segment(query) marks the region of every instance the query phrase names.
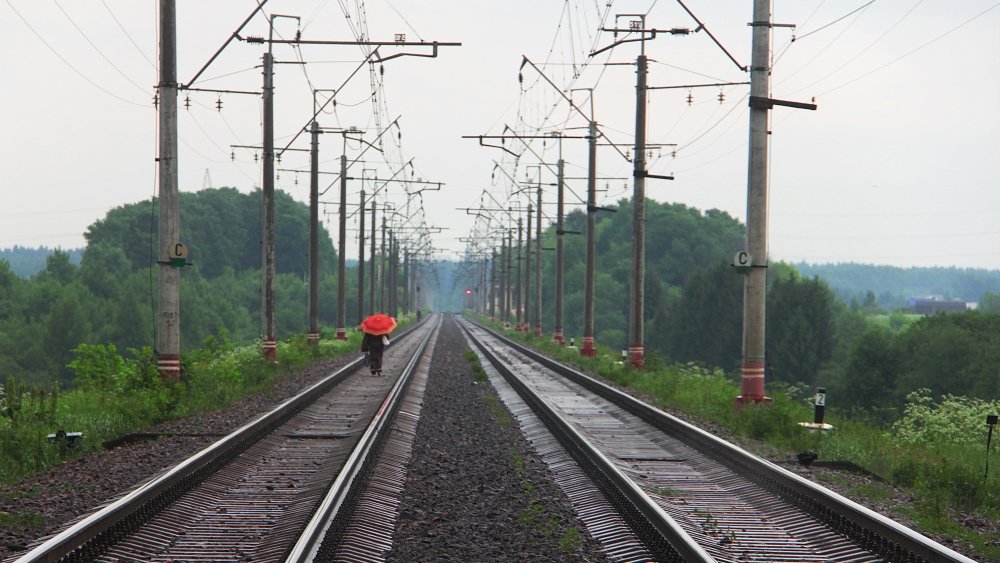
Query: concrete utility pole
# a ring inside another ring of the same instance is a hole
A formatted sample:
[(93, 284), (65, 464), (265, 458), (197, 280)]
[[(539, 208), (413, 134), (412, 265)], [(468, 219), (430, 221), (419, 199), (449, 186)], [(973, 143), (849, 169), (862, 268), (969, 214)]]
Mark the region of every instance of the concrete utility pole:
[(402, 313), (405, 315), (409, 313), (410, 309), (410, 293), (409, 289), (410, 285), (410, 252), (408, 247), (403, 249), (403, 281), (402, 286), (403, 294)]
[(514, 258), (514, 229), (508, 227), (507, 232), (507, 262), (504, 268), (504, 286), (506, 289), (504, 293), (503, 320), (505, 326), (510, 327), (510, 310), (513, 305), (513, 286), (510, 282), (510, 277), (514, 270), (514, 265), (511, 263)]
[(586, 256), (585, 291), (584, 332), (580, 355), (587, 357), (596, 357), (596, 351), (594, 344), (595, 278), (596, 224), (596, 214), (598, 210), (596, 203), (596, 169), (597, 123), (591, 118), (589, 125), (588, 187), (587, 204), (587, 233)]
[[(768, 108), (751, 105), (749, 116), (749, 151), (747, 217), (747, 250), (750, 254), (749, 267), (744, 286), (744, 313), (741, 374), (741, 394), (736, 398), (739, 403), (768, 401), (764, 394), (765, 356), (766, 275), (768, 262), (767, 233), (767, 194)], [(770, 0), (754, 0), (751, 66), (751, 95), (765, 99), (769, 97), (770, 11)]]
[(159, 145), (158, 170), (159, 192), (158, 257), (158, 287), (159, 291), (157, 329), (155, 342), (158, 374), (165, 380), (178, 381), (180, 376), (180, 269), (174, 265), (175, 259), (182, 263), (186, 254), (179, 240), (179, 209), (177, 143), (177, 95), (178, 87), (176, 75), (176, 9), (175, 0), (161, 0), (159, 17), (160, 33), (160, 80), (158, 86)]
[(523, 316), (524, 303), (521, 298), (521, 251), (522, 241), (524, 237), (524, 224), (519, 216), (517, 219), (517, 265), (514, 269), (514, 325), (517, 331), (521, 333), (521, 320)]
[(487, 281), (487, 277), (488, 275), (490, 258), (485, 257), (482, 259), (481, 272), (481, 277), (480, 290), (481, 294), (479, 298), (481, 302), (480, 306), (481, 306), (480, 312), (485, 315), (488, 313), (488, 294), (489, 296)]
[(644, 289), (645, 255), (644, 249), (645, 233), (645, 189), (646, 167), (645, 161), (646, 141), (646, 113), (647, 59), (644, 53), (645, 41), (641, 41), (642, 51), (636, 61), (637, 71), (635, 138), (634, 166), (633, 221), (633, 258), (632, 269), (631, 310), (629, 329), (629, 362), (636, 367), (642, 367), (644, 363)]
[[(342, 152), (341, 159), (340, 182), (340, 196), (338, 208), (339, 212), (338, 273), (338, 301), (337, 324), (335, 339), (342, 340), (347, 340), (345, 326), (346, 292), (346, 210), (347, 188), (347, 159), (346, 154)], [(346, 133), (344, 133), (344, 143), (346, 152)]]
[(270, 47), (263, 57), (263, 177), (262, 200), (262, 282), (262, 354), (268, 361), (275, 362), (276, 358), (275, 259), (274, 162), (274, 146), (273, 121), (274, 117), (273, 88), (273, 59)]
[(365, 282), (365, 203), (366, 192), (362, 189), (360, 193), (359, 214), (359, 229), (358, 268), (358, 312), (357, 316), (359, 325), (364, 320)]
[(556, 243), (555, 304), (555, 315), (554, 340), (560, 344), (564, 345), (563, 322), (563, 300), (564, 278), (564, 161), (561, 156), (561, 141), (560, 143), (560, 157), (557, 164), (557, 227), (556, 231), (557, 237)]
[(532, 243), (532, 227), (533, 209), (530, 202), (527, 207), (527, 220), (525, 244), (524, 293), (524, 317), (522, 325), (522, 332), (528, 333), (530, 329), (533, 312), (531, 301), (532, 290), (531, 281), (532, 253), (531, 247)]
[(370, 257), (369, 264), (371, 268), (369, 286), (369, 314), (373, 314), (377, 312), (376, 307), (376, 279), (378, 275), (378, 269), (376, 265), (376, 238), (377, 224), (376, 220), (377, 204), (374, 199), (374, 192), (371, 211), (370, 253)]
[(535, 258), (536, 262), (535, 267), (536, 274), (535, 283), (535, 303), (534, 307), (535, 315), (535, 337), (541, 337), (542, 333), (542, 324), (541, 320), (542, 312), (542, 261), (541, 257), (542, 243), (541, 229), (542, 221), (542, 190), (539, 178), (539, 184), (537, 187), (537, 195), (536, 234), (536, 249)]
[(386, 294), (386, 236), (387, 232), (386, 217), (386, 210), (384, 207), (383, 212), (381, 230), (380, 274), (380, 304), (379, 311), (384, 313), (387, 307)]
[(747, 248), (738, 254), (734, 265), (747, 268), (744, 289), (744, 314), (741, 377), (741, 394), (736, 398), (737, 404), (771, 402), (764, 392), (766, 358), (765, 333), (767, 271), (769, 259), (767, 233), (769, 110), (776, 105), (813, 110), (818, 109), (814, 103), (803, 103), (770, 98), (770, 71), (771, 27), (791, 27), (786, 24), (771, 23), (770, 0), (754, 0), (751, 69), (751, 89), (750, 93), (747, 225)]
[(488, 312), (490, 320), (493, 321), (496, 319), (497, 283), (497, 270), (496, 266), (497, 262), (497, 255), (495, 251), (493, 251), (490, 256), (489, 307)]
[(309, 267), (309, 324), (308, 341), (310, 345), (317, 343), (320, 337), (319, 328), (318, 300), (319, 280), (318, 270), (319, 266), (318, 251), (319, 247), (318, 194), (319, 158), (318, 154), (320, 127), (314, 119), (311, 126), (310, 177), (310, 212)]

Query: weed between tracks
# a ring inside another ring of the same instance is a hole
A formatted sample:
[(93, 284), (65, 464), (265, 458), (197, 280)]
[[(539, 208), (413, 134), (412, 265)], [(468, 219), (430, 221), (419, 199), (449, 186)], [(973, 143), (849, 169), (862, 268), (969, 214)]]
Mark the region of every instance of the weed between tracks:
[[(514, 466), (514, 471), (521, 479), (521, 487), (527, 499), (527, 505), (517, 518), (518, 525), (534, 527), (547, 537), (559, 536), (558, 549), (565, 553), (574, 553), (582, 547), (583, 540), (578, 529), (574, 527), (564, 527), (556, 517), (543, 518), (547, 512), (545, 505), (539, 501), (535, 484), (526, 477), (527, 471), (523, 455), (518, 448), (512, 446), (508, 451)], [(512, 417), (494, 392), (488, 388), (484, 396), (488, 407), (500, 426), (507, 427), (514, 424)], [(472, 368), (474, 380), (481, 382), (488, 382), (488, 377), (481, 364), (478, 356), (472, 349), (467, 349), (463, 354)]]

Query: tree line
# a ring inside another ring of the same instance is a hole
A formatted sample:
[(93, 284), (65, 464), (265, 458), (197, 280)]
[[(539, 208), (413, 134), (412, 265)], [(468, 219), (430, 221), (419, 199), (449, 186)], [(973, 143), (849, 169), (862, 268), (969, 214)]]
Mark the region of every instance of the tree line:
[[(157, 202), (150, 200), (118, 207), (90, 226), (85, 234), (87, 245), (78, 264), (74, 264), (69, 253), (57, 249), (46, 257), (45, 268), (27, 280), (15, 274), (8, 262), (0, 260), (0, 381), (12, 376), (24, 382), (72, 384), (72, 373), (67, 367), (78, 344), (113, 344), (121, 351), (151, 346), (155, 327), (154, 309), (157, 298), (156, 238), (158, 218)], [(260, 337), (260, 190), (245, 195), (230, 187), (179, 194), (182, 212), (181, 237), (190, 249), (189, 266), (182, 269), (181, 298), (182, 351), (200, 347), (206, 339), (223, 332), (230, 341), (248, 343)], [(275, 200), (276, 232), (276, 318), (279, 337), (306, 331), (308, 323), (308, 207), (277, 190)], [(320, 324), (334, 327), (337, 316), (336, 253), (327, 230), (320, 225)], [(347, 325), (356, 324), (357, 274), (347, 275)]]
[[(832, 404), (888, 416), (902, 407), (906, 395), (917, 388), (990, 400), (1000, 390), (994, 367), (1000, 354), (999, 330), (1000, 294), (987, 290), (980, 299), (980, 311), (920, 318), (884, 308), (874, 296), (880, 287), (871, 287), (861, 301), (840, 299), (822, 277), (802, 275), (796, 266), (772, 262), (768, 270), (767, 352), (769, 384), (827, 386)], [(147, 201), (118, 207), (87, 229), (87, 246), (78, 265), (62, 250), (48, 255), (44, 268), (28, 280), (16, 275), (8, 263), (0, 260), (0, 378), (15, 376), (24, 381), (71, 383), (72, 350), (82, 343), (113, 344), (121, 350), (149, 346), (153, 339), (156, 294), (155, 241), (158, 215), (155, 202)], [(730, 264), (734, 253), (744, 247), (745, 227), (725, 212), (649, 201), (647, 205), (647, 256), (645, 292), (646, 345), (650, 361), (692, 362), (723, 369), (737, 378), (741, 355), (743, 277)], [(223, 330), (233, 342), (249, 342), (260, 336), (260, 191), (244, 195), (231, 187), (181, 194), (182, 238), (191, 251), (181, 286), (182, 350), (192, 349)], [(621, 349), (627, 346), (628, 295), (631, 270), (631, 202), (625, 198), (617, 203), (617, 213), (598, 213), (595, 335), (598, 343)], [(308, 208), (281, 191), (276, 193), (276, 307), (278, 336), (303, 332), (307, 326)], [(565, 235), (564, 331), (567, 339), (583, 335), (585, 235)], [(426, 283), (436, 286), (441, 307), (459, 309), (466, 304), (464, 288), (483, 290), (476, 281), (458, 280), (468, 269), (445, 260), (428, 273)], [(336, 324), (336, 254), (328, 232), (320, 226), (320, 322), (329, 328)], [(552, 252), (543, 253), (543, 330), (553, 332), (555, 258)], [(357, 270), (350, 267), (347, 274), (347, 326), (356, 324)], [(586, 215), (578, 211), (567, 215), (564, 230), (586, 233)], [(543, 247), (554, 248), (556, 232), (552, 226), (543, 232)]]
[[(907, 314), (904, 302), (898, 310), (886, 310), (874, 297), (880, 286), (869, 287), (860, 303), (854, 293), (838, 295), (822, 277), (803, 275), (796, 265), (769, 263), (766, 320), (767, 379), (770, 384), (826, 387), (832, 405), (861, 411), (882, 421), (891, 419), (903, 409), (908, 392), (927, 387), (935, 395), (953, 394), (990, 400), (1000, 394), (1000, 383), (995, 367), (1000, 359), (1000, 294), (994, 293), (1000, 273), (981, 271), (955, 271), (951, 286), (940, 272), (932, 272), (922, 284), (919, 270), (907, 271), (905, 278), (912, 287), (957, 287), (966, 293), (980, 291), (980, 311), (923, 317)], [(744, 247), (745, 229), (736, 219), (718, 210), (701, 211), (682, 205), (647, 201), (645, 322), (647, 351), (669, 362), (693, 362), (723, 369), (736, 376), (741, 362), (743, 277), (731, 264), (734, 254)], [(631, 268), (631, 201), (619, 200), (616, 213), (599, 213), (597, 224), (597, 263), (595, 309), (595, 335), (597, 342), (619, 349), (626, 348)], [(585, 236), (565, 235), (565, 293), (564, 328), (567, 338), (583, 334)], [(552, 332), (554, 289), (550, 281), (543, 288), (543, 328)], [(586, 215), (577, 211), (567, 216), (565, 230), (585, 232)], [(553, 253), (544, 253), (543, 280), (554, 279), (555, 261)], [(544, 247), (554, 247), (556, 234), (553, 227), (544, 233)]]

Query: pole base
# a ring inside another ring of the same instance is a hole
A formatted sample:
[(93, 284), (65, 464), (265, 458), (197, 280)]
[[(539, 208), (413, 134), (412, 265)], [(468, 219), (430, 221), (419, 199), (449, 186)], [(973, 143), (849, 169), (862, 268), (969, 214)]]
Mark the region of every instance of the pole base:
[(310, 332), (307, 337), (307, 343), (309, 346), (313, 346), (317, 344), (320, 339), (320, 333)]
[(750, 396), (740, 395), (736, 397), (735, 402), (737, 407), (741, 407), (749, 404), (767, 406), (771, 405), (773, 401), (772, 398), (765, 396)]
[(741, 392), (736, 400), (738, 404), (746, 404), (750, 402), (756, 403), (765, 402), (771, 403), (771, 399), (764, 396), (765, 366), (763, 361), (750, 361), (744, 360), (742, 364), (741, 373)]
[(262, 354), (265, 360), (275, 364), (277, 364), (276, 349), (276, 341), (272, 340), (266, 340), (262, 342)]
[(162, 380), (173, 382), (177, 382), (181, 379), (180, 374), (180, 359), (178, 355), (157, 355), (157, 370), (159, 375)]
[(580, 349), (580, 355), (584, 357), (596, 357), (596, 349), (594, 345), (594, 341), (593, 337), (583, 337), (583, 343)]
[(562, 331), (561, 330), (557, 330), (554, 334), (554, 341), (558, 343), (561, 347), (565, 344), (564, 339), (564, 335)]
[(540, 338), (541, 336), (542, 338), (542, 328), (541, 324), (536, 324), (534, 331), (535, 336)]
[(347, 340), (346, 332), (345, 328), (340, 327), (336, 329), (335, 339), (338, 340)]
[(628, 357), (629, 361), (634, 367), (638, 368), (642, 368), (644, 365), (644, 350), (643, 346), (633, 346), (628, 348)]

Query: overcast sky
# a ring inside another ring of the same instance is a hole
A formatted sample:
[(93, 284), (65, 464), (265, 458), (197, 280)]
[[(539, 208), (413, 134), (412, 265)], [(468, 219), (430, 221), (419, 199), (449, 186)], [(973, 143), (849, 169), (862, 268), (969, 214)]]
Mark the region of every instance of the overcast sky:
[[(774, 27), (772, 98), (818, 103), (818, 112), (778, 107), (772, 112), (770, 166), (770, 254), (772, 260), (1000, 268), (1000, 3), (995, 0), (775, 0), (773, 22), (796, 27)], [(398, 57), (349, 77), (365, 55), (358, 46), (275, 46), (276, 146), (284, 148), (312, 117), (313, 90), (339, 89), (336, 106), (319, 116), (323, 128), (359, 126), (368, 141), (398, 116), (400, 126), (386, 133), (383, 155), (369, 149), (349, 175), (385, 177), (413, 158), (402, 177), (444, 183), (442, 189), (410, 198), (410, 214), (422, 206), (429, 224), (446, 229), (435, 235), (435, 246), (456, 257), (475, 221), (458, 207), (496, 206), (483, 190), (505, 203), (517, 201), (507, 176), (537, 178), (537, 157), (514, 140), (504, 144), (522, 158), (461, 136), (503, 133), (506, 125), (523, 134), (582, 135), (586, 123), (531, 66), (520, 69), (524, 54), (586, 112), (592, 103), (584, 89), (593, 87), (595, 115), (607, 140), (627, 150), (634, 134), (635, 72), (633, 63), (640, 47), (637, 41), (588, 57), (616, 39), (598, 27), (614, 27), (617, 14), (645, 14), (647, 29), (696, 28), (698, 23), (674, 0), (506, 0), (368, 0), (364, 12), (370, 40), (461, 42), (461, 47), (440, 47), (436, 57)], [(0, 97), (4, 205), (0, 207), (0, 246), (83, 247), (86, 227), (115, 207), (148, 199), (156, 193), (156, 112), (152, 104), (157, 75), (157, 3), (128, 0), (3, 0), (0, 4), (3, 81)], [(719, 208), (745, 221), (747, 154), (747, 85), (651, 90), (648, 105), (648, 140), (661, 146), (650, 161), (650, 173), (676, 176), (674, 181), (650, 180), (647, 197), (702, 209)], [(232, 146), (261, 144), (261, 99), (256, 95), (181, 92), (179, 176), (183, 192), (228, 185), (248, 193), (262, 184), (255, 150)], [(749, 80), (738, 65), (749, 65), (752, 0), (684, 0), (729, 55), (703, 31), (686, 35), (659, 34), (646, 44), (650, 86), (681, 86)], [(178, 80), (187, 85), (257, 5), (252, 0), (178, 1)], [(365, 26), (353, 0), (269, 0), (264, 12), (299, 17), (275, 19), (275, 37), (349, 41)], [(263, 45), (233, 41), (204, 72), (193, 87), (260, 91)], [(631, 195), (631, 165), (610, 145), (597, 152), (603, 206)], [(276, 186), (304, 203), (308, 200), (308, 173), (307, 153), (288, 151)], [(572, 192), (585, 195), (586, 149), (584, 140), (567, 138), (562, 147)], [(320, 158), (324, 171), (336, 172), (345, 147), (340, 133), (323, 135)], [(336, 233), (336, 188), (323, 195), (329, 231)], [(557, 144), (537, 140), (531, 149), (552, 165), (558, 157)], [(258, 14), (243, 35), (267, 36), (267, 20)], [(406, 194), (397, 183), (385, 194), (402, 212)], [(355, 160), (364, 146), (350, 141), (345, 150)], [(361, 181), (351, 180), (349, 202), (356, 203)], [(430, 47), (412, 47), (404, 52), (430, 55)], [(291, 147), (307, 149), (308, 137), (300, 136)], [(334, 176), (324, 174), (320, 187), (325, 190)], [(543, 165), (541, 182), (554, 181)], [(389, 47), (382, 56), (405, 51)]]

